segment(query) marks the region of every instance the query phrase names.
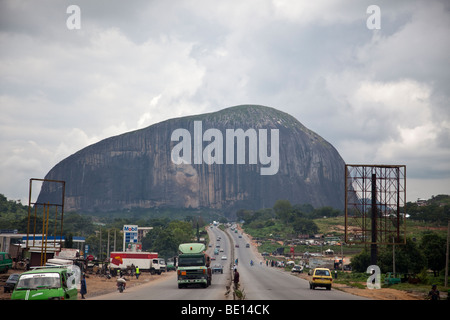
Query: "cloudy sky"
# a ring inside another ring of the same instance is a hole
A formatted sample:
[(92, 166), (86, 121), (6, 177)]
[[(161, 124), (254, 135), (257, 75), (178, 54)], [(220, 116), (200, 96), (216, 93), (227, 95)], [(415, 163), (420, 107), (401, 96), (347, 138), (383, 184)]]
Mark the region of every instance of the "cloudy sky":
[[(259, 104), (274, 107), (290, 114), (334, 145), (347, 164), (405, 164), (407, 172), (407, 201), (450, 192), (450, 1), (369, 1), (229, 0), (155, 1), (58, 0), (52, 1), (0, 0), (0, 192), (9, 198), (28, 203), (29, 178), (42, 178), (57, 163), (80, 149), (108, 137), (148, 126), (170, 118), (214, 111), (240, 104)], [(77, 5), (80, 13), (73, 11), (70, 5)], [(373, 11), (369, 5), (375, 5), (381, 10)]]

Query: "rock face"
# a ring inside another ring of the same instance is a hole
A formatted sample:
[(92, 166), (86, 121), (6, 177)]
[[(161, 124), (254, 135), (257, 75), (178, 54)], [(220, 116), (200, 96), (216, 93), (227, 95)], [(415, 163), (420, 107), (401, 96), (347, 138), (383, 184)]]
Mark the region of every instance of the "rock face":
[[(293, 204), (310, 204), (315, 207), (330, 206), (340, 209), (344, 208), (344, 173), (345, 163), (333, 146), (289, 115), (269, 107), (250, 105), (241, 105), (212, 113), (172, 119), (139, 130), (108, 138), (85, 148), (63, 160), (50, 170), (45, 179), (66, 180), (65, 201), (65, 210), (75, 210), (85, 212), (113, 211), (136, 208), (170, 207), (177, 208), (210, 208), (222, 210), (226, 214), (231, 214), (241, 208), (256, 209), (272, 207), (277, 199), (287, 199)], [(54, 184), (44, 182), (37, 202), (46, 202), (61, 196), (59, 191), (54, 189)], [(248, 135), (246, 146), (239, 145), (239, 138)], [(245, 158), (238, 159), (244, 152)]]

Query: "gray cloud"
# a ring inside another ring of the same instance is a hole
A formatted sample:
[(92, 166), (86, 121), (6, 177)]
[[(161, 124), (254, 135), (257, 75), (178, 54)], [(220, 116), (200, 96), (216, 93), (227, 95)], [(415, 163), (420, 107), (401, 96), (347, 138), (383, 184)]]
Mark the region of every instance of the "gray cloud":
[[(0, 1), (0, 109), (0, 146), (3, 151), (0, 157), (0, 192), (12, 198), (26, 198), (29, 177), (41, 177), (59, 161), (83, 147), (107, 137), (144, 127), (169, 118), (212, 111), (239, 104), (252, 103), (272, 106), (291, 114), (332, 143), (348, 163), (373, 163), (406, 164), (409, 179), (408, 200), (449, 192), (450, 172), (448, 161), (450, 156), (449, 59), (450, 40), (447, 35), (450, 25), (449, 4), (444, 1), (378, 1), (381, 12), (381, 30), (368, 30), (366, 25), (368, 1), (333, 1), (321, 2), (280, 0), (250, 1), (83, 1), (5, 1)], [(67, 6), (77, 4), (81, 10), (81, 30), (70, 30), (66, 28)]]

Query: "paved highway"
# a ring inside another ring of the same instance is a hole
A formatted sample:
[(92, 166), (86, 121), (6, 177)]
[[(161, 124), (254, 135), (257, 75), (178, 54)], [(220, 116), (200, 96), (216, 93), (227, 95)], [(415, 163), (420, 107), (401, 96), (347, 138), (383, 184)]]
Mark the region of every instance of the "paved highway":
[[(211, 245), (208, 249), (208, 254), (217, 259), (212, 264), (221, 263), (224, 268), (224, 274), (214, 273), (212, 279), (212, 285), (207, 288), (189, 288), (177, 289), (176, 272), (171, 272), (169, 277), (147, 284), (128, 289), (121, 294), (117, 292), (97, 297), (100, 300), (162, 300), (233, 300), (233, 293), (226, 294), (228, 286), (231, 280), (231, 271), (233, 263), (233, 257), (238, 259), (237, 268), (240, 274), (240, 283), (245, 295), (246, 300), (360, 300), (364, 298), (349, 294), (333, 289), (331, 291), (320, 288), (315, 290), (310, 290), (308, 281), (299, 278), (278, 268), (266, 266), (264, 262), (259, 260), (251, 248), (246, 248), (246, 243), (250, 243), (245, 235), (241, 235), (228, 230), (226, 234), (218, 228), (214, 227), (208, 230), (210, 237)], [(218, 255), (213, 255), (213, 249), (218, 244), (223, 251)], [(227, 260), (221, 260), (222, 255), (227, 255)], [(255, 261), (254, 265), (250, 267), (250, 260)], [(236, 243), (239, 247), (235, 248)]]
[[(330, 291), (322, 287), (312, 291), (309, 287), (309, 282), (285, 271), (279, 268), (267, 266), (256, 256), (251, 248), (246, 248), (246, 244), (249, 242), (246, 236), (239, 233), (231, 232), (231, 236), (235, 244), (239, 245), (239, 248), (235, 248), (235, 258), (238, 258), (238, 262), (237, 269), (240, 275), (240, 279), (241, 287), (244, 291), (246, 299), (251, 300), (358, 300), (364, 298), (333, 289)], [(255, 263), (250, 267), (250, 259)]]
[[(177, 283), (176, 272), (170, 272), (168, 277), (163, 279), (150, 282), (150, 283), (127, 289), (122, 293), (116, 292), (92, 298), (98, 300), (193, 300), (216, 300), (233, 299), (232, 293), (225, 295), (228, 286), (231, 280), (231, 253), (232, 245), (224, 232), (217, 228), (213, 227), (212, 229), (208, 228), (211, 247), (208, 247), (207, 252), (211, 257), (217, 258), (212, 262), (212, 266), (217, 263), (223, 265), (224, 274), (214, 273), (212, 277), (212, 284), (208, 288), (192, 287), (178, 289)], [(218, 255), (214, 255), (214, 247), (218, 244), (223, 251)], [(221, 260), (222, 254), (227, 256), (227, 260)], [(222, 238), (217, 242), (217, 237)]]

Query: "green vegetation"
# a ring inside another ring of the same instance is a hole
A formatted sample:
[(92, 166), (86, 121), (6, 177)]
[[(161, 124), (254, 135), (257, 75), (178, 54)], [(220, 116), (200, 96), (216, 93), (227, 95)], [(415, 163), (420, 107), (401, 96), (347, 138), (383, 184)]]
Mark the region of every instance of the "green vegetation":
[(179, 243), (183, 243), (192, 242), (193, 236), (194, 236), (192, 223), (185, 221), (178, 221), (174, 220), (162, 225), (155, 227), (147, 234), (142, 243), (143, 247), (147, 251), (158, 252), (159, 256), (167, 258), (173, 257), (177, 255)]
[(410, 220), (430, 222), (436, 225), (447, 225), (447, 223), (450, 219), (450, 195), (440, 195), (434, 196), (429, 200), (413, 203), (409, 201), (406, 205), (406, 211), (410, 216)]
[[(202, 210), (186, 209), (181, 213), (172, 209), (155, 209), (151, 212), (143, 209), (130, 212), (121, 212), (98, 215), (90, 215), (72, 212), (65, 213), (63, 235), (69, 240), (75, 236), (84, 236), (92, 254), (105, 257), (107, 251), (106, 244), (109, 230), (111, 250), (113, 235), (116, 234), (116, 250), (122, 250), (122, 227), (126, 224), (134, 224), (154, 227), (143, 241), (143, 250), (159, 252), (163, 256), (168, 257), (176, 254), (178, 243), (189, 241), (199, 236), (206, 237), (205, 233), (199, 234), (206, 224), (213, 220), (224, 220), (220, 212)], [(292, 204), (286, 200), (278, 200), (272, 208), (253, 210), (239, 210), (236, 214), (238, 221), (243, 221), (243, 229), (254, 237), (261, 239), (260, 251), (270, 253), (285, 245), (285, 240), (297, 238), (301, 235), (310, 236), (318, 234), (325, 236), (342, 236), (344, 232), (344, 221), (343, 212), (329, 207), (315, 208), (307, 204)], [(433, 277), (440, 278), (445, 261), (445, 245), (448, 219), (450, 219), (450, 195), (439, 195), (418, 203), (407, 203), (405, 207), (410, 217), (406, 222), (406, 245), (396, 245), (396, 271), (404, 273), (408, 272), (421, 274), (424, 268), (433, 271)], [(27, 233), (28, 207), (17, 201), (9, 200), (0, 193), (0, 229), (17, 230), (18, 233)], [(344, 256), (352, 256), (352, 263), (355, 269), (364, 272), (368, 265), (367, 254), (363, 246), (330, 246), (326, 246), (338, 253), (342, 248)], [(392, 271), (392, 246), (380, 246), (378, 257), (382, 272)], [(295, 245), (295, 252), (319, 252), (323, 249), (319, 246)], [(41, 232), (42, 219), (38, 216), (36, 233)], [(70, 240), (65, 244), (70, 246)]]
[(270, 237), (276, 239), (283, 239), (297, 237), (300, 235), (311, 235), (319, 232), (319, 228), (313, 219), (320, 217), (335, 217), (344, 213), (330, 207), (326, 207), (315, 209), (310, 205), (293, 205), (287, 200), (277, 200), (273, 208), (260, 209), (255, 211), (251, 210), (241, 210), (237, 211), (236, 216), (238, 221), (243, 221), (243, 228), (254, 237)]
[[(86, 238), (85, 244), (90, 245), (90, 253), (95, 256), (105, 258), (107, 253), (108, 233), (109, 233), (110, 246), (109, 251), (113, 251), (113, 244), (114, 234), (116, 238), (116, 250), (121, 252), (123, 243), (123, 236), (121, 232), (123, 225), (136, 225), (153, 227), (142, 243), (144, 251), (154, 251), (166, 258), (172, 257), (177, 254), (178, 244), (191, 241), (199, 236), (206, 237), (206, 232), (202, 231), (206, 223), (204, 217), (212, 217), (219, 221), (220, 216), (211, 211), (207, 215), (206, 211), (187, 209), (175, 216), (180, 220), (166, 218), (172, 216), (164, 210), (155, 210), (159, 213), (149, 217), (145, 215), (146, 210), (139, 210), (132, 212), (111, 213), (103, 215), (91, 215), (72, 212), (64, 213), (63, 235), (66, 239), (65, 247), (72, 247), (71, 239), (75, 236), (81, 236)], [(4, 195), (0, 194), (0, 230), (15, 230), (19, 233), (27, 233), (28, 215), (28, 206), (23, 205), (19, 202), (8, 200)], [(36, 225), (36, 233), (42, 232), (42, 214), (37, 216)], [(49, 235), (53, 235), (53, 229), (49, 227)], [(53, 221), (50, 216), (49, 225), (53, 225)]]
[[(329, 237), (338, 237), (343, 240), (345, 220), (342, 212), (328, 207), (315, 209), (308, 205), (292, 205), (286, 200), (278, 200), (273, 208), (256, 210), (239, 210), (237, 214), (238, 220), (242, 220), (242, 226), (244, 230), (258, 240), (261, 245), (257, 248), (261, 252), (272, 253), (278, 249), (293, 246), (296, 253), (303, 252), (321, 252), (327, 248), (331, 249), (340, 256), (342, 250), (344, 257), (351, 257), (352, 272), (344, 272), (338, 271), (338, 282), (358, 287), (365, 287), (361, 283), (367, 280), (367, 268), (370, 264), (370, 257), (369, 246), (359, 245), (329, 245), (323, 246), (317, 245), (291, 244), (289, 240), (296, 239), (299, 235), (318, 236), (321, 241)], [(406, 221), (406, 245), (395, 245), (395, 267), (397, 273), (414, 277), (420, 284), (401, 283), (395, 288), (409, 290), (415, 286), (425, 292), (430, 289), (428, 285), (435, 283), (443, 289), (444, 279), (445, 257), (447, 230), (447, 222), (450, 218), (449, 213), (450, 195), (440, 195), (418, 205), (410, 203), (406, 204), (407, 212), (411, 216)], [(378, 250), (378, 259), (377, 263), (382, 273), (382, 284), (384, 280), (384, 274), (393, 271), (393, 245), (379, 245)], [(284, 254), (288, 254), (289, 250), (284, 250)]]

